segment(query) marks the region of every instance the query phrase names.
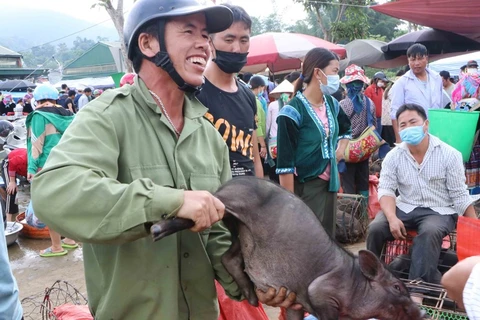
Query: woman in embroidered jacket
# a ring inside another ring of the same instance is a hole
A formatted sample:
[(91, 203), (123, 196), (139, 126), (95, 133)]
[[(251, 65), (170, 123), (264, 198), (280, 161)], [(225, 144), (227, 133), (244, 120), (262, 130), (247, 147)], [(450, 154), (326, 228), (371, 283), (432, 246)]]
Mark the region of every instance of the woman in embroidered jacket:
[[(336, 197), (340, 184), (337, 163), (343, 159), (346, 146), (351, 136), (351, 125), (349, 119), (340, 107), (338, 101), (330, 95), (338, 90), (339, 84), (339, 61), (337, 56), (330, 51), (323, 48), (314, 48), (307, 53), (303, 66), (302, 74), (295, 84), (295, 96), (288, 104), (282, 108), (277, 119), (278, 126), (277, 141), (277, 172), (280, 176), (280, 184), (303, 199), (316, 215), (328, 233), (333, 237), (335, 228)], [(304, 82), (307, 86), (302, 90)]]

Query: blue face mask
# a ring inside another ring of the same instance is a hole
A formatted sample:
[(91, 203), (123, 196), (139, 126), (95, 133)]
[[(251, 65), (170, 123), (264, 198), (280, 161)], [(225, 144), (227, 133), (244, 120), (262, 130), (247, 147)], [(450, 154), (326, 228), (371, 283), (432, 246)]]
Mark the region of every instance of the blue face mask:
[(415, 146), (421, 143), (425, 136), (424, 127), (425, 123), (424, 125), (406, 128), (399, 132), (400, 137), (402, 141)]
[(321, 72), (326, 76), (327, 80), (327, 84), (325, 86), (320, 80), (320, 88), (323, 93), (327, 95), (331, 95), (335, 93), (338, 89), (340, 84), (340, 79), (339, 75), (327, 75), (320, 69)]

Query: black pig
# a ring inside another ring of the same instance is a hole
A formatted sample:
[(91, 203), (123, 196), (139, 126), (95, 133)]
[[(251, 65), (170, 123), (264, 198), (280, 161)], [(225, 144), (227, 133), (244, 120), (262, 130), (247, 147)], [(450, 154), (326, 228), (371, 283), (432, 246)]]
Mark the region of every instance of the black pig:
[[(240, 177), (232, 180), (223, 185), (214, 195), (226, 205), (226, 212), (223, 221), (232, 234), (232, 245), (222, 258), (222, 263), (238, 284), (249, 303), (257, 307), (258, 301), (253, 286), (265, 291), (270, 287), (278, 288), (283, 287), (297, 294), (297, 302), (303, 305), (306, 311), (321, 320), (352, 319), (412, 320), (423, 319), (423, 313), (411, 299), (405, 285), (388, 271), (373, 253), (362, 249), (357, 257), (342, 248), (329, 237), (314, 214), (301, 199), (279, 186), (269, 181), (252, 177)], [(192, 227), (192, 220), (178, 219), (166, 220), (152, 226), (151, 231), (155, 240), (177, 231)], [(287, 320), (303, 320), (303, 311), (287, 310)]]

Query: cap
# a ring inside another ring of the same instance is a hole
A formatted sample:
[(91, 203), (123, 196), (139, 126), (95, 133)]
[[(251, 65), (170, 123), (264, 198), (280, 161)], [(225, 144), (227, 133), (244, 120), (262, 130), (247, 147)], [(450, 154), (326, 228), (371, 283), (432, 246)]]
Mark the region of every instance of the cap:
[(474, 60), (470, 60), (469, 62), (468, 60), (467, 67), (467, 68), (471, 67), (478, 68), (478, 65), (476, 61)]

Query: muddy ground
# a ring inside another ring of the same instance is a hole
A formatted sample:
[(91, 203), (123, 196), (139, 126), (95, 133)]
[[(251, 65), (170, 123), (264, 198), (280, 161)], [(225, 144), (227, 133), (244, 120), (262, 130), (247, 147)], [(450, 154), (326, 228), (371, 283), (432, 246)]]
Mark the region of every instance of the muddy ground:
[[(23, 307), (25, 314), (25, 320), (33, 320), (42, 319), (40, 307), (43, 300), (45, 289), (51, 287), (56, 280), (66, 281), (86, 297), (86, 288), (84, 276), (83, 260), (82, 249), (77, 249), (69, 251), (68, 255), (54, 258), (43, 258), (38, 255), (39, 251), (48, 247), (50, 244), (50, 240), (35, 240), (23, 238), (19, 238), (17, 242), (8, 248), (12, 268), (18, 284)], [(60, 292), (60, 294), (52, 294), (50, 298), (53, 304), (56, 305), (64, 303), (65, 298), (71, 302), (73, 289), (68, 287), (69, 293), (66, 293), (62, 290), (67, 290), (67, 286), (63, 283), (59, 285), (60, 290), (54, 290), (55, 293)], [(19, 194), (19, 200), (20, 212), (28, 205), (29, 197), (29, 187), (21, 187)], [(266, 311), (270, 319), (278, 319), (279, 309), (275, 308), (265, 307)], [(364, 243), (359, 243), (349, 247), (351, 251), (356, 252), (365, 247)], [(77, 294), (76, 298), (82, 300)]]

